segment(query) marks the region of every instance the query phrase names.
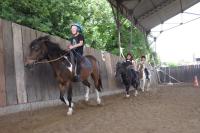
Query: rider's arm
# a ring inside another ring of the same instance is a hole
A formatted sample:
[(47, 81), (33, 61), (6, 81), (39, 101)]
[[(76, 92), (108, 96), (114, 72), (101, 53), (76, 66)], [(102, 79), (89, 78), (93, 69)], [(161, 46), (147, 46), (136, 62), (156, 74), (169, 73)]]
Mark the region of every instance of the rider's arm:
[(83, 46), (84, 44), (84, 36), (80, 35), (78, 35), (78, 37), (79, 43), (74, 45), (70, 45), (70, 47), (68, 48), (72, 49)]
[(70, 49), (78, 48), (77, 47), (83, 46), (83, 40), (81, 40), (78, 44), (74, 45), (72, 45), (71, 44)]

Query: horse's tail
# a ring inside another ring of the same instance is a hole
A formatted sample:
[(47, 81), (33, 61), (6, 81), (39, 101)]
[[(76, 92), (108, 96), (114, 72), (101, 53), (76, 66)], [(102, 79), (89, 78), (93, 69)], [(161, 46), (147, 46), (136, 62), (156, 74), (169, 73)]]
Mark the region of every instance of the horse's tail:
[(98, 79), (99, 87), (99, 91), (101, 92), (103, 88), (101, 77), (100, 73), (99, 76), (99, 81)]
[(101, 77), (100, 68), (100, 63), (98, 61), (99, 74), (99, 78), (98, 82), (99, 86), (99, 91), (101, 92), (103, 88)]

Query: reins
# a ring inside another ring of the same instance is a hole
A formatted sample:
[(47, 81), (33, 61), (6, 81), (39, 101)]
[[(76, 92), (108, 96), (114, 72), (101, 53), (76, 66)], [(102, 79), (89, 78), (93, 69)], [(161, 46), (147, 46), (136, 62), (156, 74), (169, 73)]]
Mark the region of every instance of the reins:
[[(57, 58), (51, 60), (45, 61), (37, 61), (33, 64), (42, 64), (54, 62), (59, 60), (63, 58), (64, 58), (64, 56), (68, 53), (65, 53), (65, 54)], [(67, 52), (69, 52), (68, 50)]]
[[(69, 51), (65, 51), (67, 52), (63, 55), (57, 58), (51, 60), (45, 61), (37, 61), (33, 64), (42, 64), (54, 62), (59, 60), (63, 58), (64, 58), (64, 56), (71, 50), (67, 50)], [(82, 56), (78, 54), (80, 53), (77, 53), (74, 49), (70, 49), (72, 50), (79, 56), (81, 57)]]

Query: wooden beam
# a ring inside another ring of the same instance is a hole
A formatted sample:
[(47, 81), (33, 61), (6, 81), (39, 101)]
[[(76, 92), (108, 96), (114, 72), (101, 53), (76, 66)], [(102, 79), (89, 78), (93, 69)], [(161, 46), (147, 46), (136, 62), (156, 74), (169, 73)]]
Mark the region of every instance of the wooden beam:
[(5, 70), (5, 74), (6, 92), (6, 99), (7, 105), (10, 105), (17, 104), (17, 95), (16, 82), (15, 65), (14, 59), (13, 42), (12, 30), (12, 26), (11, 22), (3, 20), (2, 22), (3, 26), (3, 37), (4, 53), (5, 67), (4, 65)]
[(25, 75), (24, 68), (23, 54), (22, 43), (22, 39), (21, 26), (17, 24), (13, 23), (12, 22), (13, 36), (14, 53), (14, 58), (16, 74), (16, 78), (17, 92), (18, 103), (26, 103), (27, 101), (27, 95), (25, 85), (25, 80), (24, 73)]
[(5, 83), (5, 71), (4, 64), (5, 66), (4, 61), (4, 53), (3, 38), (2, 23), (1, 18), (0, 21), (0, 107), (3, 106), (7, 105), (6, 104), (6, 98)]

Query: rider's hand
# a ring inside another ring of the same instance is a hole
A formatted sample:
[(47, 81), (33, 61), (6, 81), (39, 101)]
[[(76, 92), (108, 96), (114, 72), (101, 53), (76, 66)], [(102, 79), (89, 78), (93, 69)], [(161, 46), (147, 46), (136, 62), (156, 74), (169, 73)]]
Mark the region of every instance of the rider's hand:
[(68, 47), (70, 50), (74, 48), (72, 47), (74, 46), (70, 45)]

